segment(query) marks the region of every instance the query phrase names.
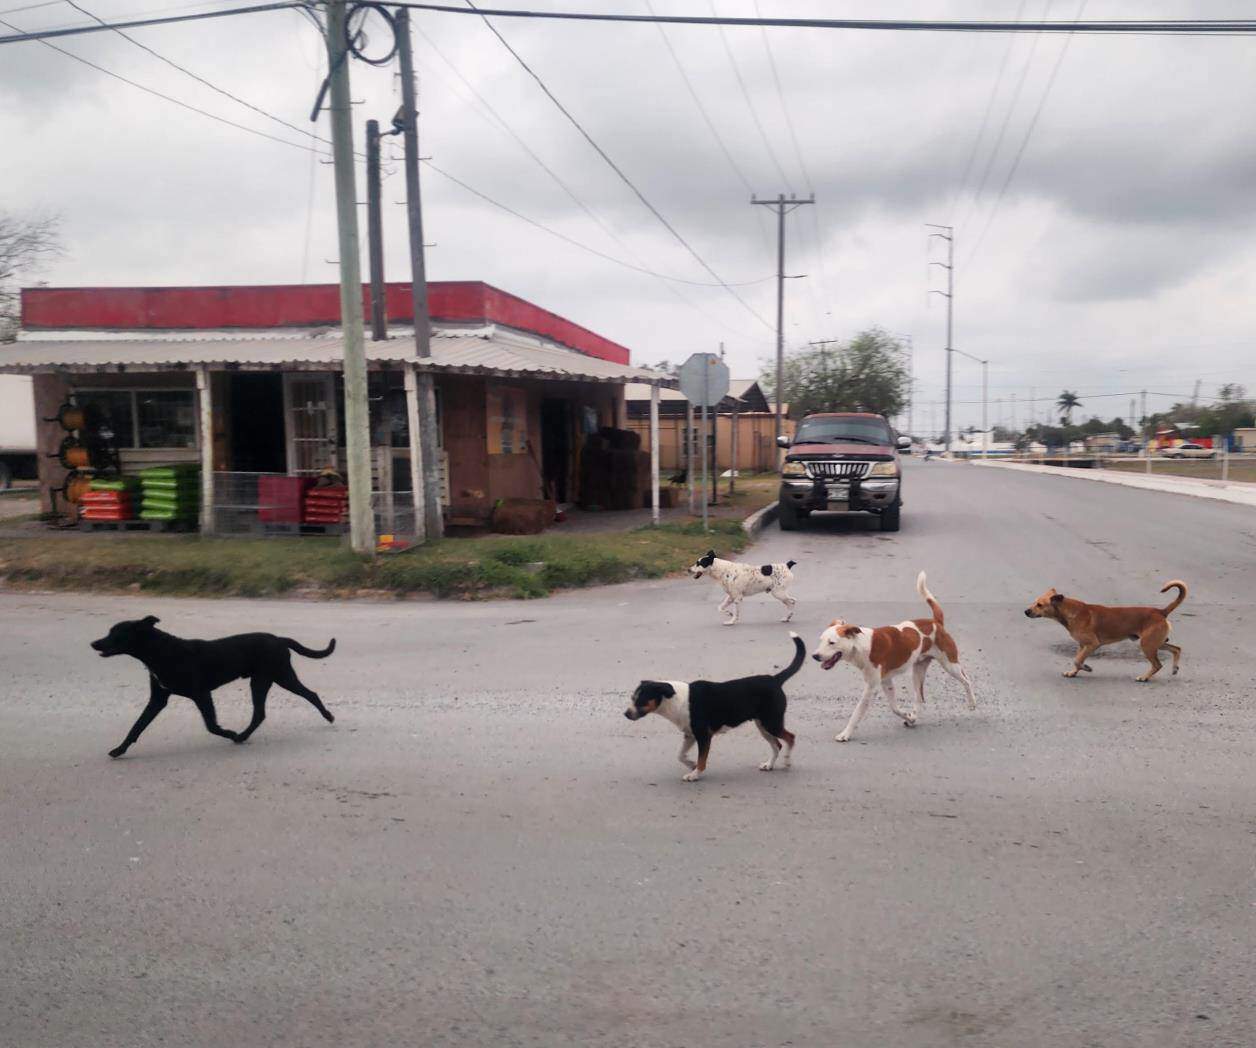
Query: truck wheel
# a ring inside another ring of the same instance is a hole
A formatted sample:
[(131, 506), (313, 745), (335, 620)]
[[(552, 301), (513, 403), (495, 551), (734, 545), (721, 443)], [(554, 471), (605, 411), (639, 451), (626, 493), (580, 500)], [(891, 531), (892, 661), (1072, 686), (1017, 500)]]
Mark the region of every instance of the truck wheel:
[(884, 532), (898, 532), (900, 529), (901, 505), (896, 505), (891, 508), (883, 511), (880, 515), (880, 530)]
[(793, 531), (798, 530), (799, 524), (799, 515), (795, 508), (791, 505), (785, 502), (780, 502), (778, 510), (778, 524), (781, 531)]
[(8, 490), (11, 486), (13, 477), (12, 472), (8, 464), (0, 459), (0, 491)]

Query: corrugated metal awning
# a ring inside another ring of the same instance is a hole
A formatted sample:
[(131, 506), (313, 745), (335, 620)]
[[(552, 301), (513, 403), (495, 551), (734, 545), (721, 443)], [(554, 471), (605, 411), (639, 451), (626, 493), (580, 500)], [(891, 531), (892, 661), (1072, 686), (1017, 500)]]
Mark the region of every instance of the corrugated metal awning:
[[(341, 370), (344, 343), (340, 331), (320, 333), (273, 332), (242, 334), (227, 332), (192, 338), (177, 335), (141, 338), (131, 334), (61, 333), (68, 337), (52, 337), (50, 333), (0, 345), (0, 373), (137, 373), (188, 370), (203, 367), (213, 370), (254, 371)], [(632, 382), (670, 383), (675, 381), (651, 371), (599, 359), (550, 343), (488, 328), (476, 333), (434, 332), (431, 357), (420, 362), (422, 370), (444, 373), (617, 383)], [(366, 341), (368, 365), (380, 370), (416, 360), (412, 337), (394, 337), (381, 342)]]

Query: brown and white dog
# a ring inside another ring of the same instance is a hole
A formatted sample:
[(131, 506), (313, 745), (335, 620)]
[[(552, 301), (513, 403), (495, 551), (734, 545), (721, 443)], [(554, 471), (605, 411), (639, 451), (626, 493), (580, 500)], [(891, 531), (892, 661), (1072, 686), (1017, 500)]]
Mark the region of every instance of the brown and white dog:
[(1128, 639), (1138, 641), (1144, 655), (1151, 664), (1150, 670), (1135, 679), (1145, 683), (1163, 667), (1157, 651), (1168, 650), (1173, 656), (1172, 674), (1178, 674), (1181, 651), (1180, 647), (1168, 641), (1171, 625), (1167, 616), (1185, 600), (1188, 591), (1185, 582), (1174, 580), (1165, 584), (1160, 593), (1176, 588), (1179, 592), (1176, 598), (1164, 608), (1140, 607), (1116, 607), (1091, 604), (1064, 595), (1051, 588), (1024, 611), (1027, 617), (1053, 619), (1062, 624), (1078, 645), (1073, 667), (1062, 675), (1072, 678), (1081, 670), (1091, 671), (1085, 660), (1101, 646)]
[[(908, 727), (914, 726), (924, 702), (924, 680), (929, 664), (936, 659), (946, 672), (964, 685), (969, 710), (976, 708), (974, 691), (970, 679), (960, 664), (956, 642), (945, 629), (943, 611), (926, 586), (926, 574), (922, 571), (917, 578), (917, 591), (930, 607), (933, 618), (909, 620), (895, 626), (863, 627), (836, 620), (823, 632), (813, 657), (827, 671), (845, 657), (864, 675), (865, 689), (844, 730), (835, 737), (837, 742), (849, 741), (865, 713), (877, 689), (884, 691), (891, 710)], [(893, 679), (911, 669), (916, 700), (912, 711), (905, 712), (897, 707)]]

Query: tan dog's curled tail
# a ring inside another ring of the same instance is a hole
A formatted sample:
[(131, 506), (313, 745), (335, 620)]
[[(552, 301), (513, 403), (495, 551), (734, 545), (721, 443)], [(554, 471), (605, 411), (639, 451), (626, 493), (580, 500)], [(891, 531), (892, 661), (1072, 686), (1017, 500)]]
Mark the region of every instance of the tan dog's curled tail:
[(1172, 602), (1162, 609), (1162, 614), (1167, 616), (1177, 608), (1186, 598), (1188, 591), (1186, 584), (1179, 580), (1174, 580), (1165, 584), (1160, 592), (1164, 593), (1173, 588), (1177, 588), (1179, 591), (1178, 595)]
[(928, 604), (933, 614), (934, 621), (939, 625), (944, 624), (944, 615), (943, 610), (927, 587), (926, 582), (926, 573), (922, 570), (917, 577), (917, 590), (922, 599)]

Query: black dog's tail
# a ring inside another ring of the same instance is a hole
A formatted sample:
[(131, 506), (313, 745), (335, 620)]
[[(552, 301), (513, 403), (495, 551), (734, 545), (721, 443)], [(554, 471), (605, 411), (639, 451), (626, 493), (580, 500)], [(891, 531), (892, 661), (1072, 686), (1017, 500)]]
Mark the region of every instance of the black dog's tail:
[(786, 563), (786, 567), (790, 569), (798, 562), (789, 559)]
[(778, 685), (782, 684), (798, 672), (804, 661), (806, 653), (805, 645), (800, 637), (796, 632), (790, 631), (790, 635), (795, 645), (795, 654), (793, 659), (787, 667), (775, 675), (775, 679)]
[(315, 650), (307, 648), (291, 638), (282, 638), (283, 643), (293, 651), (305, 657), (315, 659), (321, 659), (329, 656), (334, 652), (336, 644), (334, 637), (325, 649), (319, 650)]

